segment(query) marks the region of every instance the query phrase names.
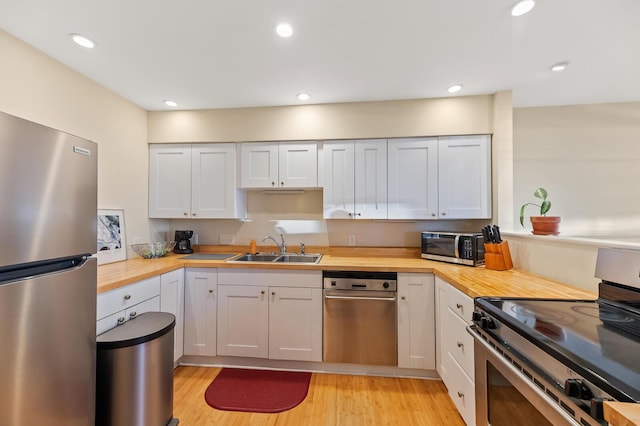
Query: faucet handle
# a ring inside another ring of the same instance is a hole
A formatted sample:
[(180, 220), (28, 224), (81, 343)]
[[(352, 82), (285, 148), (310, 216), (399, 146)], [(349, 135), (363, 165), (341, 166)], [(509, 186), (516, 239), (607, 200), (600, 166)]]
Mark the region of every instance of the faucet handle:
[(305, 254), (305, 245), (304, 243), (300, 243), (300, 254)]

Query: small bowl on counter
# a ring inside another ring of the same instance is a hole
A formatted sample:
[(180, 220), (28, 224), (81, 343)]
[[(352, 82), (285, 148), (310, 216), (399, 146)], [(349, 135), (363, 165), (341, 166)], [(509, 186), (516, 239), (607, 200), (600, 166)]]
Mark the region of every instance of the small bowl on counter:
[(175, 241), (165, 241), (163, 242), (156, 242), (150, 243), (136, 244), (130, 245), (134, 252), (145, 259), (149, 259), (162, 257), (171, 252), (174, 247), (176, 243)]

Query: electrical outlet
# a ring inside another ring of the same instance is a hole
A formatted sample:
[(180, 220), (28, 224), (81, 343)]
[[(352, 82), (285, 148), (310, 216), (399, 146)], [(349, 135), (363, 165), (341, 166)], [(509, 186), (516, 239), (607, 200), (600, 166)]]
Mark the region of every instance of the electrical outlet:
[(232, 234), (220, 234), (219, 239), (219, 244), (222, 245), (233, 245), (234, 243), (234, 235)]
[(140, 237), (133, 237), (133, 244), (139, 244), (140, 242)]
[(356, 235), (349, 235), (348, 238), (348, 246), (356, 246)]

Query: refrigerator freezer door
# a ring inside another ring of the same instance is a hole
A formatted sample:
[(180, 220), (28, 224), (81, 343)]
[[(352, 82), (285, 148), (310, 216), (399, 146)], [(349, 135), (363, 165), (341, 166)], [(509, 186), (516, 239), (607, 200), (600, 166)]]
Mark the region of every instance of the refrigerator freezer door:
[(97, 252), (97, 144), (38, 124), (0, 113), (0, 207), (0, 233), (3, 247), (0, 251), (0, 269), (6, 266)]
[(0, 310), (2, 317), (0, 324), (0, 359), (2, 363), (0, 370), (0, 425), (90, 426), (94, 424), (95, 409), (96, 321), (96, 282), (97, 262), (95, 258), (89, 258), (86, 262), (73, 269), (0, 285)]

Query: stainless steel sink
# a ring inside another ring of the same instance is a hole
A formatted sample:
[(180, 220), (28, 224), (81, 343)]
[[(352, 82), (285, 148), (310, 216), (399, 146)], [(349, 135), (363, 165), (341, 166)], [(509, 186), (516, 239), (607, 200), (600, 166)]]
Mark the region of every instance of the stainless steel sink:
[(311, 254), (307, 255), (295, 254), (284, 254), (273, 261), (278, 262), (313, 263), (318, 263), (322, 256), (321, 254)]
[(229, 262), (233, 261), (244, 262), (271, 262), (281, 256), (278, 254), (242, 254), (227, 260)]
[(245, 263), (245, 262), (280, 263), (295, 263), (318, 264), (322, 257), (322, 254), (304, 254), (286, 253), (282, 254), (276, 253), (260, 253), (256, 254), (240, 254), (225, 261), (228, 262), (240, 262)]

